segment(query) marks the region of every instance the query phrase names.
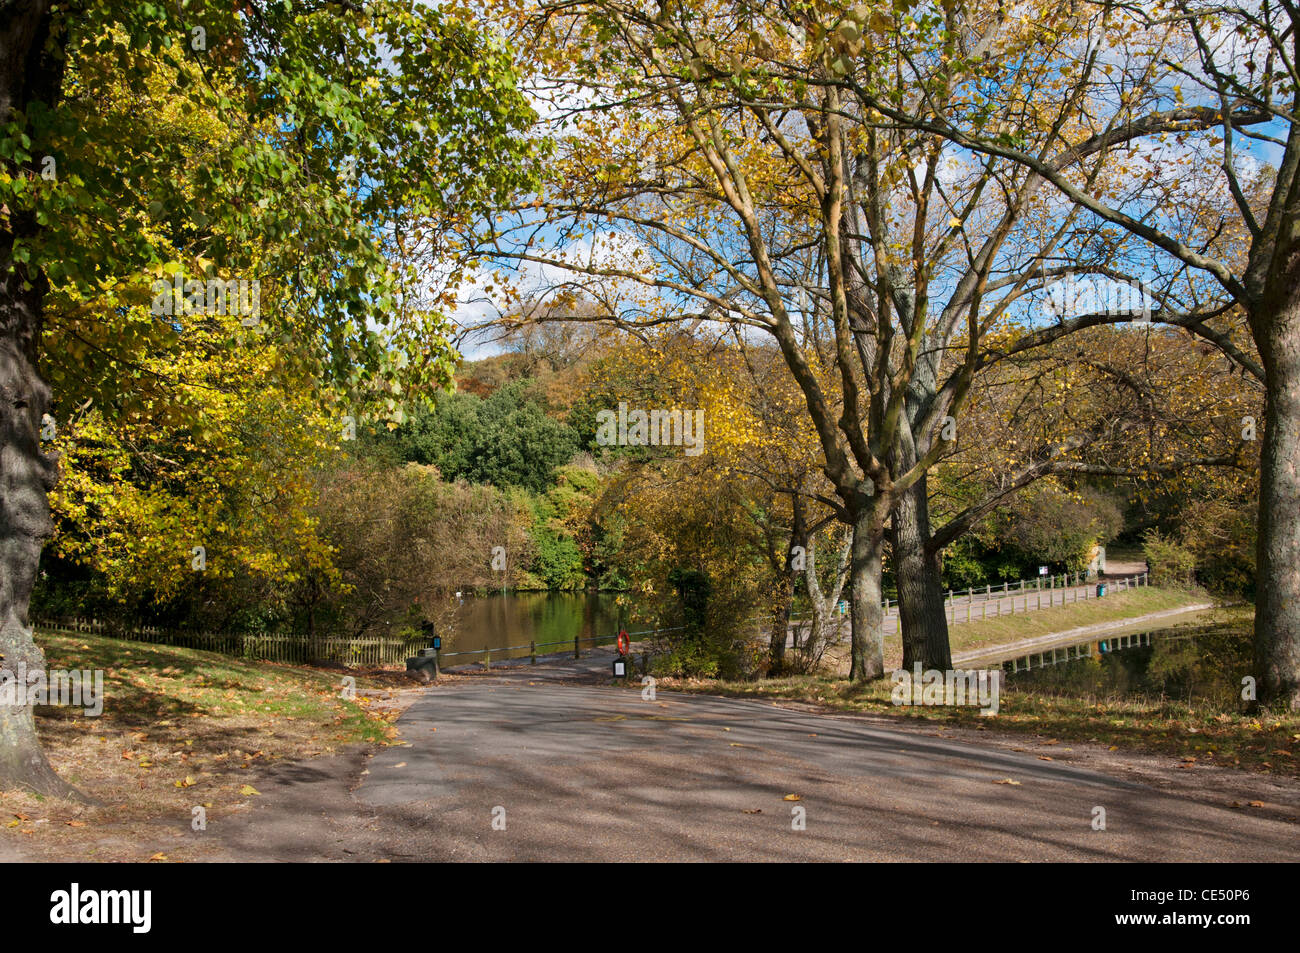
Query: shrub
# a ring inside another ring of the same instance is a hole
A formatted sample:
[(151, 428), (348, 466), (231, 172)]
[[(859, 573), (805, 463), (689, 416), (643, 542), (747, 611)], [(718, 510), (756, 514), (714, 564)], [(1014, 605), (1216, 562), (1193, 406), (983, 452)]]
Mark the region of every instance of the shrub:
[(1165, 537), (1155, 530), (1151, 530), (1144, 535), (1143, 549), (1148, 564), (1152, 585), (1177, 588), (1190, 588), (1194, 583), (1196, 564), (1196, 556), (1191, 550), (1171, 539)]

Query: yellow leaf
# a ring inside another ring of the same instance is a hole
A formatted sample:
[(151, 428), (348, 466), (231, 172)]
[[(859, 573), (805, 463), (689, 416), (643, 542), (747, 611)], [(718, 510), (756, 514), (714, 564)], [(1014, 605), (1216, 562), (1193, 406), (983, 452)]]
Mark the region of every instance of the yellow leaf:
[(239, 789), (239, 794), (246, 796), (257, 796), (261, 794), (258, 791), (250, 785), (246, 784)]
[(803, 799), (800, 795), (791, 793), (784, 796), (783, 800), (788, 801), (799, 801)]

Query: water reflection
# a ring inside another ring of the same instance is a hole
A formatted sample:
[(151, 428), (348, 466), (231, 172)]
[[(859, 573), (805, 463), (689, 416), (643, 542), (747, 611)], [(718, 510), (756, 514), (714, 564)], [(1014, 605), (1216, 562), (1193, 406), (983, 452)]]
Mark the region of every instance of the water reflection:
[(1114, 638), (1093, 641), (1094, 652), (1041, 667), (1006, 664), (1005, 668), (1010, 685), (1039, 692), (1107, 696), (1140, 696), (1177, 700), (1188, 704), (1207, 703), (1228, 709), (1240, 702), (1241, 677), (1251, 670), (1252, 649), (1250, 631), (1237, 627), (1218, 625), (1200, 625), (1150, 631), (1126, 647)]
[[(619, 629), (620, 621), (615, 595), (607, 593), (566, 593), (522, 592), (473, 597), (466, 596), (457, 611), (454, 631), (448, 633), (444, 641), (444, 653), (474, 651), (491, 647), (494, 658), (518, 657), (528, 654), (530, 641), (537, 643), (539, 654), (556, 653), (572, 647), (574, 637), (585, 639), (600, 638), (602, 643), (583, 643), (583, 648), (613, 641)], [(631, 628), (636, 624), (636, 617), (631, 614), (624, 623)], [(513, 650), (497, 652), (502, 646), (519, 646)], [(448, 665), (476, 659), (454, 661), (448, 657)]]

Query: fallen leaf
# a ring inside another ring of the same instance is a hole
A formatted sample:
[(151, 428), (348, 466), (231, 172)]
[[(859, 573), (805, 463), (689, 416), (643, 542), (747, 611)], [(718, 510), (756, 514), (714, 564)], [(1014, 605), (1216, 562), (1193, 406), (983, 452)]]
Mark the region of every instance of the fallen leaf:
[(993, 783), (1003, 785), (1007, 785), (1020, 786), (1022, 783), (1009, 778), (1007, 779), (998, 780)]
[(162, 852), (158, 852), (149, 857), (148, 860), (151, 862), (161, 862), (167, 860), (166, 854)]
[(746, 809), (741, 812), (747, 814), (761, 814), (763, 810), (759, 809)]
[(74, 827), (83, 827), (87, 826), (86, 822), (74, 820), (70, 820), (66, 822), (67, 826)]
[(261, 794), (257, 790), (250, 785), (246, 784), (239, 789), (239, 794), (246, 796), (258, 796)]
[(394, 765), (394, 768), (402, 768), (407, 766), (407, 762), (403, 761), (398, 763)]
[(788, 801), (799, 801), (803, 799), (800, 795), (792, 793), (784, 796), (783, 800)]

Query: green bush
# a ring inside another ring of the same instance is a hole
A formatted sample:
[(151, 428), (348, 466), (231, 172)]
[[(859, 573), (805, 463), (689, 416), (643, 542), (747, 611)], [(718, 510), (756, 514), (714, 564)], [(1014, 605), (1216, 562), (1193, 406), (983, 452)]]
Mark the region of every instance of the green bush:
[(1153, 585), (1174, 588), (1190, 588), (1194, 583), (1197, 560), (1195, 555), (1191, 550), (1171, 539), (1164, 537), (1154, 529), (1144, 535), (1143, 548), (1150, 572), (1150, 580)]

